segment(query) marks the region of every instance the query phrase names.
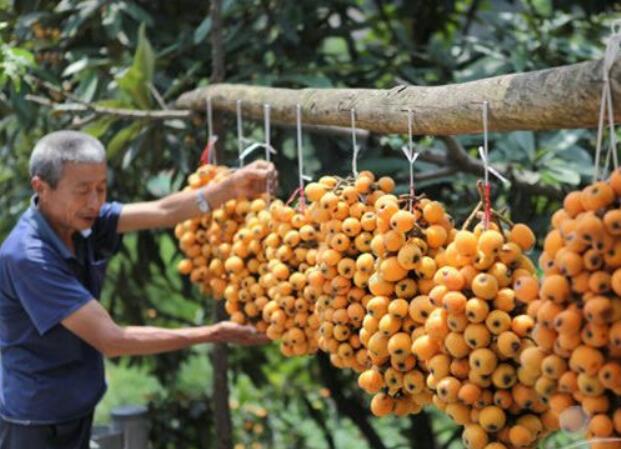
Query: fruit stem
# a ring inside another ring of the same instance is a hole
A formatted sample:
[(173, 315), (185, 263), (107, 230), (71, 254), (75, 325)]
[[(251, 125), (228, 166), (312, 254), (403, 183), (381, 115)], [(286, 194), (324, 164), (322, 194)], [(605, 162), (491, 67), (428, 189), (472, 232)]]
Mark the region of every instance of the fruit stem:
[(468, 230), (470, 226), (472, 221), (483, 206), (483, 201), (479, 201), (479, 202), (475, 208), (468, 217), (464, 223), (462, 227), (462, 230)]

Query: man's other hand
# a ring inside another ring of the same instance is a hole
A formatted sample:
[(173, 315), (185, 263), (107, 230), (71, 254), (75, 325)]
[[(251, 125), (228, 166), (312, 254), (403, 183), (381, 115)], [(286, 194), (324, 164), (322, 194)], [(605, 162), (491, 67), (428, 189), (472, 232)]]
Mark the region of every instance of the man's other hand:
[(235, 171), (230, 177), (227, 184), (235, 193), (235, 197), (254, 198), (266, 192), (269, 184), (272, 192), (275, 190), (277, 179), (277, 171), (272, 163), (262, 160), (257, 160), (246, 166)]
[(210, 341), (213, 342), (229, 343), (243, 345), (257, 345), (266, 344), (270, 342), (266, 335), (259, 332), (252, 326), (248, 325), (242, 325), (228, 321), (224, 321), (213, 325), (213, 333)]

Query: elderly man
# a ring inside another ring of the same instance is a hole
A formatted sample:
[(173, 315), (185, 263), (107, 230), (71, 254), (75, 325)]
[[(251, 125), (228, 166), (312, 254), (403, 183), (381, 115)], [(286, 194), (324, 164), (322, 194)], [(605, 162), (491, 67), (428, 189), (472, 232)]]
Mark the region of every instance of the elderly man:
[(144, 229), (168, 227), (220, 205), (229, 199), (237, 197), (255, 197), (265, 190), (267, 180), (276, 175), (273, 166), (260, 160), (233, 173), (226, 181), (194, 191), (182, 191), (155, 201), (125, 204), (106, 202), (107, 167), (105, 149), (99, 141), (85, 134), (72, 131), (59, 131), (47, 135), (36, 144), (30, 160), (31, 184), (35, 192), (30, 205), (0, 248), (0, 344), (1, 358), (0, 381), (0, 449), (88, 449), (93, 411), (106, 390), (103, 357), (152, 354), (176, 350), (200, 343), (227, 342), (246, 344), (262, 343), (266, 340), (251, 328), (228, 322), (192, 328), (170, 329), (142, 326), (118, 326), (97, 300), (100, 294), (108, 260), (119, 248), (122, 233)]

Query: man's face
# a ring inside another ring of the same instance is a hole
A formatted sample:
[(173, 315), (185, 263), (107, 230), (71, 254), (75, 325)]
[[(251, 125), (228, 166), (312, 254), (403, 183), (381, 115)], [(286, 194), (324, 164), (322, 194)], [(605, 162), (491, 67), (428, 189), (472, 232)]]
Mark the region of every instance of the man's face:
[(84, 230), (92, 227), (99, 213), (100, 208), (105, 201), (107, 188), (107, 163), (65, 163), (60, 180), (55, 188), (51, 188), (51, 186), (37, 177), (32, 178), (32, 185), (39, 198), (39, 207), (50, 221), (52, 225), (71, 232)]

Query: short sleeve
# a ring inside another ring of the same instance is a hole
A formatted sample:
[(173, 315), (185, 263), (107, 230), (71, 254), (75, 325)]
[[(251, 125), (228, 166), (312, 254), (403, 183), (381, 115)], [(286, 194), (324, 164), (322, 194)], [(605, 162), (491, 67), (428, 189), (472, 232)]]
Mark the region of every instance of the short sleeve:
[(39, 248), (27, 252), (8, 264), (8, 269), (11, 283), (15, 294), (41, 336), (52, 328), (92, 299), (92, 294), (82, 285), (71, 271), (64, 260), (57, 255), (44, 248)]
[(93, 227), (93, 241), (95, 250), (101, 258), (107, 258), (119, 250), (122, 242), (122, 235), (117, 232), (118, 223), (122, 208), (122, 204), (117, 202), (106, 203), (101, 207), (99, 215)]

